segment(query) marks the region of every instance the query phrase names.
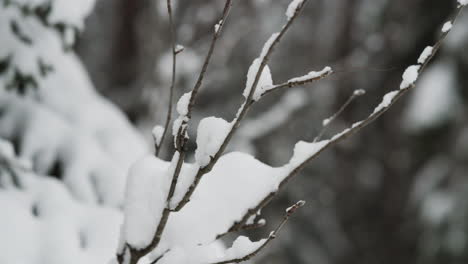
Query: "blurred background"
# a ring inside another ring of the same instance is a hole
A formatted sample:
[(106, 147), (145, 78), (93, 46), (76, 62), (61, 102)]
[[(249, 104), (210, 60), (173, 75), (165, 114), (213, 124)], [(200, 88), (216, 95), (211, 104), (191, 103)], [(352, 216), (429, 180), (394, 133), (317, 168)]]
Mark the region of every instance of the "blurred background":
[[(468, 259), (468, 121), (467, 117), (468, 97), (466, 87), (468, 83), (468, 16), (464, 15), (454, 30), (447, 43), (420, 80), (420, 85), (371, 126), (323, 154), (309, 165), (264, 212), (270, 225), (276, 225), (284, 207), (299, 199), (307, 200), (308, 206), (294, 217), (281, 235), (256, 263), (332, 263), (336, 264), (397, 263), (466, 263)], [(425, 46), (432, 44), (439, 35), (441, 27), (455, 8), (455, 2), (432, 0), (316, 0), (309, 3), (270, 61), (274, 82), (281, 82), (328, 65), (338, 72), (332, 78), (285, 93), (280, 91), (254, 107), (231, 149), (249, 151), (268, 164), (281, 165), (291, 156), (293, 143), (301, 139), (312, 140), (321, 129), (322, 120), (330, 116), (355, 89), (365, 89), (368, 93), (353, 103), (328, 130), (329, 136), (370, 113), (382, 95), (398, 87), (403, 69), (415, 62)], [(100, 0), (86, 23), (86, 28), (77, 45), (77, 50), (99, 91), (122, 108), (134, 124), (150, 139), (150, 129), (155, 123), (162, 124), (165, 116), (171, 65), (169, 28), (165, 1)], [(196, 108), (194, 120), (210, 115), (232, 118), (240, 102), (246, 71), (268, 37), (282, 25), (284, 10), (289, 1), (256, 0), (252, 1), (236, 1), (217, 48)], [(211, 39), (214, 23), (220, 15), (224, 1), (176, 1), (174, 16), (178, 43), (186, 47), (179, 57), (176, 90), (178, 96), (192, 88)]]
[[(446, 43), (421, 78), (418, 86), (369, 127), (327, 151), (309, 165), (263, 212), (268, 227), (251, 232), (255, 236), (261, 237), (281, 220), (284, 208), (299, 199), (307, 200), (307, 206), (293, 217), (279, 237), (256, 259), (256, 263), (323, 264), (449, 264), (468, 263), (468, 89), (468, 15), (464, 14), (456, 25)], [(310, 0), (304, 11), (276, 50), (269, 63), (275, 84), (330, 65), (337, 73), (320, 82), (273, 94), (254, 107), (229, 149), (249, 152), (265, 163), (278, 166), (288, 161), (297, 140), (312, 140), (322, 129), (322, 120), (331, 116), (356, 89), (364, 89), (367, 93), (354, 102), (327, 130), (326, 137), (336, 133), (370, 114), (385, 93), (398, 88), (404, 68), (415, 63), (424, 47), (433, 44), (440, 34), (440, 30), (456, 7), (456, 1), (421, 0)], [(74, 48), (100, 94), (117, 105), (152, 147), (151, 129), (156, 124), (163, 124), (168, 103), (171, 68), (170, 38), (166, 2), (161, 0), (98, 0)], [(270, 35), (284, 24), (284, 12), (289, 0), (236, 1), (217, 47), (194, 111), (194, 125), (203, 117), (213, 115), (231, 120), (241, 102), (247, 69)], [(177, 42), (186, 48), (178, 57), (176, 98), (193, 88), (210, 42), (214, 25), (220, 16), (224, 1), (194, 0), (190, 1), (174, 1), (174, 17)], [(163, 155), (170, 155), (166, 145)]]

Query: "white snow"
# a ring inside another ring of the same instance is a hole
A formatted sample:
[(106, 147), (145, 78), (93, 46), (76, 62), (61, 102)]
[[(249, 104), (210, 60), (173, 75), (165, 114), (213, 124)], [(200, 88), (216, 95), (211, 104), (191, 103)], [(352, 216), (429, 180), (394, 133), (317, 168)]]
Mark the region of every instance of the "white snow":
[(243, 236), (239, 236), (233, 243), (232, 247), (227, 250), (226, 249), (226, 254), (223, 258), (222, 260), (228, 260), (240, 258), (254, 252), (266, 242), (266, 239), (258, 240), (260, 241), (253, 242), (247, 237)]
[(400, 91), (397, 90), (390, 92), (384, 95), (382, 102), (374, 109), (373, 114), (374, 114), (389, 106), (391, 103), (393, 99), (399, 92)]
[(0, 138), (0, 157), (3, 157), (9, 160), (13, 158), (15, 154), (12, 144), (8, 141), (4, 139)]
[(353, 94), (355, 96), (361, 96), (365, 94), (367, 92), (363, 89), (358, 89), (354, 91)]
[[(182, 126), (186, 127), (185, 121), (186, 123), (188, 120), (187, 113), (188, 115), (188, 109), (192, 93), (191, 91), (182, 95), (178, 101), (176, 107), (176, 109), (179, 115), (173, 122), (172, 130), (172, 134), (174, 137), (174, 144), (176, 144), (175, 141), (181, 127)], [(188, 137), (187, 133), (185, 136), (187, 136)]]
[(223, 20), (220, 20), (217, 24), (216, 23), (214, 27), (215, 33), (218, 33), (221, 26), (223, 22)]
[(294, 210), (305, 205), (306, 202), (303, 200), (298, 201), (296, 204), (295, 204), (289, 207), (285, 210), (286, 213), (290, 213), (294, 211), (292, 210)]
[(451, 30), (453, 26), (452, 22), (450, 21), (449, 21), (445, 23), (444, 24), (441, 31), (444, 33), (445, 33)]
[(423, 51), (418, 59), (418, 63), (420, 64), (424, 64), (431, 55), (432, 55), (433, 51), (433, 47), (431, 46), (427, 46)]
[(264, 59), (271, 48), (271, 47), (277, 38), (278, 38), (279, 34), (278, 32), (274, 33), (273, 33), (270, 37), (265, 43), (263, 46), (262, 50), (258, 59), (261, 61)]
[(152, 134), (155, 141), (155, 143), (158, 147), (160, 145), (162, 137), (164, 133), (164, 127), (160, 125), (156, 125), (152, 130)]
[(286, 11), (286, 15), (289, 21), (292, 17), (293, 17), (295, 13), (298, 8), (299, 7), (303, 4), (304, 0), (293, 0), (289, 5)]
[(294, 151), (293, 155), (288, 164), (289, 166), (293, 166), (294, 167), (300, 165), (311, 157), (315, 155), (326, 146), (329, 142), (329, 140), (321, 140), (323, 141), (315, 142), (310, 142), (300, 141), (294, 145)]
[(191, 99), (192, 92), (191, 91), (182, 95), (177, 103), (177, 107), (176, 107), (178, 114), (182, 116), (186, 116), (188, 113), (188, 108), (190, 101), (190, 97)]
[(127, 183), (126, 196), (124, 211), (125, 217), (123, 227), (124, 241), (133, 247), (140, 249), (148, 245), (153, 237), (162, 214), (163, 209), (165, 208), (168, 191), (171, 178), (166, 174), (167, 163), (165, 163), (153, 156), (148, 156), (134, 164), (130, 170)]
[(117, 246), (119, 226), (122, 220), (121, 213), (115, 209), (95, 206), (79, 202), (72, 198), (65, 185), (55, 179), (41, 175), (37, 175), (27, 172), (19, 172), (24, 189), (4, 188), (0, 189), (0, 207), (7, 212), (0, 217), (0, 246), (4, 250), (0, 250), (0, 259), (2, 263), (40, 263), (57, 264), (62, 263), (79, 264), (84, 263), (95, 264), (106, 263), (113, 254)]
[(329, 118), (327, 118), (322, 121), (322, 126), (324, 126), (324, 127), (328, 125), (330, 123), (331, 119)]
[(219, 149), (233, 125), (223, 119), (214, 117), (208, 117), (201, 120), (198, 126), (196, 144), (197, 142), (197, 148), (195, 152), (195, 159), (201, 168), (202, 167), (206, 166)]
[[(96, 94), (80, 65), (73, 56), (64, 56), (59, 63), (64, 67), (57, 67), (55, 72), (42, 81), (48, 85), (38, 90), (39, 100), (34, 100), (5, 93), (0, 96), (0, 104), (5, 110), (5, 114), (0, 117), (0, 136), (9, 140), (16, 138), (22, 143), (18, 153), (23, 160), (31, 160), (34, 170), (40, 173), (48, 173), (55, 163), (60, 163), (62, 168), (61, 176), (73, 195), (82, 201), (97, 202), (119, 206), (123, 203), (126, 176), (126, 172), (133, 162), (148, 151), (140, 135), (134, 130), (121, 112), (113, 105)], [(65, 84), (68, 89), (63, 89)]]
[(175, 46), (175, 52), (176, 54), (181, 52), (186, 48), (182, 45), (178, 44)]
[[(252, 99), (256, 101), (260, 99), (261, 95), (265, 92), (267, 88), (273, 84), (271, 73), (268, 65), (265, 65), (261, 74), (258, 82), (257, 87), (252, 97)], [(246, 85), (242, 95), (246, 98), (248, 98), (255, 80), (255, 78), (259, 70), (261, 64), (261, 60), (257, 58), (253, 62), (249, 68), (247, 77)]]
[[(221, 157), (210, 173), (204, 175), (191, 200), (181, 211), (172, 215), (165, 231), (165, 243), (167, 247), (206, 244), (214, 240), (216, 236), (225, 232), (251, 208), (273, 191), (277, 190), (279, 182), (288, 171), (283, 168), (273, 168), (244, 153), (232, 152)], [(164, 252), (165, 246), (160, 249)]]
[(409, 87), (415, 83), (417, 81), (419, 73), (420, 65), (412, 65), (407, 68), (403, 74), (402, 79), (403, 77), (403, 80), (400, 86), (400, 89), (405, 89)]
[[(176, 187), (174, 194), (170, 202), (170, 206), (171, 208), (175, 208), (180, 202), (188, 189), (193, 182), (196, 175), (200, 167), (199, 165), (195, 163), (195, 164), (184, 163), (181, 169)], [(172, 177), (173, 173), (171, 170), (169, 176)]]
[(84, 0), (76, 3), (70, 4), (70, 1), (66, 0), (54, 0), (52, 6), (52, 11), (48, 19), (51, 24), (59, 23), (63, 23), (76, 26), (81, 29), (84, 24), (84, 17), (89, 14), (94, 6), (95, 0)]
[[(50, 12), (46, 19), (49, 24), (65, 24), (64, 39), (53, 29), (44, 25), (40, 20), (32, 16), (24, 16), (20, 9), (15, 5), (4, 5), (0, 11), (0, 30), (2, 37), (0, 44), (0, 58), (4, 58), (10, 56), (11, 60), (6, 72), (0, 75), (0, 90), (4, 90), (5, 85), (13, 81), (15, 68), (23, 74), (32, 76), (40, 87), (44, 86), (41, 80), (45, 77), (41, 75), (38, 59), (47, 64), (54, 64), (55, 61), (66, 53), (63, 48), (63, 43), (70, 47), (75, 40), (74, 32), (70, 31), (71, 27), (81, 30), (83, 27), (85, 17), (89, 14), (94, 4), (94, 0), (84, 0), (71, 3), (67, 0), (52, 0)], [(22, 34), (31, 40), (31, 44), (24, 43), (13, 33), (10, 26), (14, 21), (21, 30)], [(27, 6), (32, 9), (44, 4), (47, 1), (39, 0), (27, 0), (23, 1), (14, 1), (19, 5)]]
[(314, 79), (330, 74), (332, 71), (331, 67), (327, 67), (329, 66), (326, 67), (320, 71), (312, 71), (305, 75), (300, 77), (293, 78), (287, 81), (290, 83), (295, 83), (307, 81), (313, 79)]

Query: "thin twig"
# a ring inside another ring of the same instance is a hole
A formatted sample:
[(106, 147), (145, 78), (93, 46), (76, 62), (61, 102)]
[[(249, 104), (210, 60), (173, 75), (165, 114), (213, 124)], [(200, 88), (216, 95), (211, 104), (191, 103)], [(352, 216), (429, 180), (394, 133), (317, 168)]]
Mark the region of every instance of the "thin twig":
[(331, 70), (325, 72), (322, 75), (309, 78), (298, 81), (289, 81), (279, 84), (274, 85), (268, 88), (261, 96), (263, 96), (273, 92), (287, 88), (292, 88), (298, 86), (315, 82), (323, 79), (329, 76), (330, 75), (335, 73), (335, 72)]
[(212, 39), (207, 56), (206, 57), (200, 73), (196, 83), (192, 91), (188, 108), (188, 113), (187, 115), (190, 119), (192, 111), (195, 104), (197, 94), (203, 82), (205, 74), (210, 63), (211, 58), (218, 39), (223, 29), (226, 20), (230, 12), (232, 5), (232, 0), (227, 0), (225, 4), (221, 18), (215, 26), (214, 35), (213, 33)]
[(160, 142), (155, 142), (155, 152), (156, 150), (155, 156), (159, 156), (161, 150), (164, 143), (165, 138), (170, 125), (172, 116), (173, 100), (174, 89), (175, 85), (176, 69), (176, 56), (177, 58), (176, 43), (175, 29), (174, 27), (172, 9), (171, 0), (167, 0), (167, 8), (169, 19), (170, 35), (172, 51), (172, 71), (171, 82), (169, 91), (168, 106), (166, 118), (163, 133), (161, 137)]
[(354, 90), (352, 94), (346, 101), (339, 109), (337, 112), (336, 112), (330, 117), (324, 120), (322, 128), (318, 135), (314, 138), (313, 142), (316, 142), (321, 139), (321, 138), (324, 134), (331, 123), (352, 103), (356, 98), (365, 94), (365, 91), (361, 89), (357, 90)]
[(238, 263), (246, 261), (250, 259), (256, 255), (268, 245), (271, 241), (275, 239), (284, 226), (292, 215), (301, 207), (306, 203), (303, 201), (299, 201), (287, 209), (285, 214), (282, 220), (274, 230), (270, 233), (268, 237), (262, 245), (252, 252), (244, 256), (233, 259), (217, 262), (212, 264), (219, 264)]
[(186, 151), (184, 146), (186, 142), (185, 137), (186, 132), (188, 128), (188, 124), (191, 118), (194, 105), (195, 105), (196, 99), (201, 86), (203, 84), (204, 78), (211, 60), (212, 56), (218, 40), (223, 30), (226, 21), (230, 13), (232, 5), (233, 0), (226, 0), (221, 17), (216, 23), (210, 46), (208, 52), (206, 56), (197, 80), (191, 92), (189, 103), (187, 108), (187, 112), (186, 117), (183, 121), (176, 136), (176, 147), (177, 151), (182, 152)]

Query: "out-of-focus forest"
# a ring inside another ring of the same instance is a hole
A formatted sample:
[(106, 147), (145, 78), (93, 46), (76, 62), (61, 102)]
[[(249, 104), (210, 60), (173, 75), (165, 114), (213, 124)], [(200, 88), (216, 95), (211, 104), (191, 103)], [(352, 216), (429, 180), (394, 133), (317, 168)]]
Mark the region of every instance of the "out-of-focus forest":
[[(468, 18), (466, 14), (422, 79), (418, 88), (371, 126), (327, 152), (307, 167), (264, 212), (273, 224), (284, 206), (299, 199), (306, 199), (309, 205), (290, 222), (282, 236), (259, 258), (258, 263), (334, 263), (339, 264), (392, 263), (463, 263), (468, 261), (468, 177), (467, 172), (468, 151), (467, 86), (468, 80), (467, 26)], [(328, 130), (331, 134), (365, 116), (382, 95), (396, 87), (401, 79), (401, 72), (418, 57), (422, 49), (437, 38), (441, 27), (456, 5), (450, 1), (424, 0), (319, 0), (310, 2), (269, 63), (276, 83), (327, 65), (332, 66), (337, 73), (330, 79), (298, 89), (293, 94), (277, 93), (255, 107), (232, 148), (255, 153), (259, 159), (271, 164), (281, 164), (291, 155), (293, 143), (300, 139), (313, 139), (321, 128), (322, 120), (330, 116), (355, 89), (365, 89), (367, 94), (353, 103)], [(100, 0), (97, 4), (77, 45), (77, 50), (99, 91), (121, 107), (138, 128), (150, 139), (150, 128), (156, 123), (162, 124), (165, 116), (171, 70), (170, 35), (165, 1)], [(217, 48), (195, 111), (195, 120), (209, 114), (229, 118), (234, 115), (245, 80), (246, 70), (266, 39), (281, 24), (284, 7), (288, 1), (257, 0), (253, 1), (236, 1)], [(192, 88), (208, 48), (214, 24), (222, 9), (223, 1), (176, 1), (174, 14), (177, 42), (186, 48), (178, 57), (176, 92), (177, 97)]]
[[(304, 169), (261, 213), (267, 221), (267, 227), (244, 232), (259, 239), (280, 221), (285, 208), (299, 200), (307, 200), (307, 206), (295, 214), (278, 237), (253, 261), (258, 264), (375, 264), (455, 264), (468, 262), (468, 72), (468, 14), (462, 14), (441, 49), (420, 77), (417, 86), (374, 123), (322, 154)], [(55, 185), (32, 196), (40, 202), (27, 204), (0, 179), (0, 204), (15, 209), (23, 206), (37, 218), (57, 216), (66, 223), (67, 212), (93, 215), (83, 224), (79, 222), (79, 237), (72, 241), (74, 248), (107, 248), (101, 257), (106, 260), (115, 246), (100, 241), (99, 228), (107, 239), (117, 242), (116, 233), (122, 219), (120, 214), (126, 170), (141, 153), (153, 147), (152, 128), (157, 124), (165, 124), (172, 70), (171, 34), (165, 0), (98, 0), (95, 5), (73, 47), (90, 77), (92, 85), (78, 80), (85, 75), (72, 59), (56, 69), (58, 79), (44, 77), (47, 88), (32, 96), (32, 103), (25, 99), (0, 93), (0, 138), (10, 140), (19, 156), (31, 157), (33, 175), (51, 175), (65, 186), (72, 196), (84, 204), (69, 208), (54, 191), (65, 192)], [(248, 152), (267, 164), (278, 166), (288, 161), (298, 140), (312, 141), (322, 130), (323, 122), (337, 111), (355, 90), (362, 89), (367, 93), (355, 100), (326, 128), (324, 138), (333, 135), (367, 116), (386, 93), (399, 87), (403, 71), (416, 61), (426, 46), (431, 45), (440, 37), (442, 27), (457, 7), (456, 1), (421, 0), (310, 0), (269, 61), (274, 83), (280, 83), (326, 66), (332, 67), (335, 74), (319, 82), (273, 93), (252, 108), (227, 149)], [(290, 0), (235, 1), (230, 15), (225, 24), (195, 106), (189, 134), (195, 136), (198, 121), (207, 116), (217, 116), (230, 120), (235, 116), (245, 84), (247, 70), (269, 36), (284, 24), (284, 9)], [(203, 0), (181, 1), (172, 1), (176, 41), (185, 48), (178, 56), (174, 101), (193, 87), (209, 47), (215, 25), (223, 9), (224, 1)], [(57, 244), (75, 235), (53, 225), (43, 240)], [(125, 119), (106, 101), (95, 95), (92, 86), (105, 98), (119, 107), (137, 130), (128, 127)], [(0, 220), (0, 234), (9, 230), (8, 226), (30, 226), (30, 222), (18, 223)], [(22, 245), (26, 230), (21, 239), (0, 239), (2, 247)], [(171, 139), (167, 139), (161, 153), (168, 160), (173, 153)], [(10, 165), (3, 158), (5, 148), (0, 148), (0, 177)], [(58, 263), (72, 255), (53, 256)], [(189, 142), (190, 151), (197, 147), (192, 137)], [(93, 208), (105, 204), (113, 209)], [(48, 237), (56, 231), (64, 235)], [(52, 58), (62, 62), (62, 55)], [(139, 133), (147, 140), (142, 144)]]

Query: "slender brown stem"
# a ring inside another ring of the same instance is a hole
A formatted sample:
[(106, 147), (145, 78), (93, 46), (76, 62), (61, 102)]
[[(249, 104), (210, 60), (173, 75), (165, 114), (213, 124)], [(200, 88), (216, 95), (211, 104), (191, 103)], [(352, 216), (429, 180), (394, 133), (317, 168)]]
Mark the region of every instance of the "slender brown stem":
[(303, 201), (299, 201), (286, 210), (286, 212), (282, 220), (277, 226), (269, 235), (265, 242), (252, 252), (244, 256), (228, 260), (226, 260), (214, 263), (212, 264), (219, 264), (238, 263), (246, 261), (252, 258), (265, 248), (271, 241), (275, 239), (284, 226), (292, 215), (301, 207), (306, 203)]
[(223, 30), (226, 21), (230, 13), (233, 2), (232, 0), (226, 0), (221, 17), (217, 22), (214, 29), (209, 49), (194, 87), (191, 92), (186, 117), (182, 122), (182, 124), (179, 129), (176, 138), (176, 150), (180, 152), (185, 152), (185, 145), (186, 141), (185, 136), (188, 128), (188, 124), (191, 118), (193, 109), (195, 104), (198, 93), (202, 85), (215, 48), (218, 40)]
[(350, 104), (358, 97), (365, 94), (365, 90), (355, 90), (352, 94), (341, 107), (340, 107), (338, 111), (334, 113), (331, 117), (327, 118), (324, 122), (321, 130), (318, 135), (314, 138), (313, 142), (316, 142), (321, 139), (321, 138), (324, 134), (329, 126)]
[(232, 0), (227, 0), (225, 4), (221, 18), (216, 25), (216, 29), (214, 31), (208, 53), (203, 64), (202, 69), (199, 75), (196, 83), (192, 91), (188, 108), (188, 112), (187, 116), (191, 119), (191, 114), (196, 101), (196, 97), (203, 82), (206, 72), (211, 60), (215, 47), (224, 26), (226, 20), (230, 12), (232, 5)]
[(156, 142), (155, 147), (155, 156), (159, 156), (161, 150), (172, 118), (173, 98), (175, 84), (176, 74), (176, 64), (177, 58), (176, 43), (175, 28), (174, 28), (172, 8), (171, 0), (167, 0), (167, 7), (169, 19), (170, 37), (171, 41), (172, 53), (172, 71), (171, 82), (169, 91), (168, 106), (165, 123), (163, 133), (161, 137), (160, 142)]

